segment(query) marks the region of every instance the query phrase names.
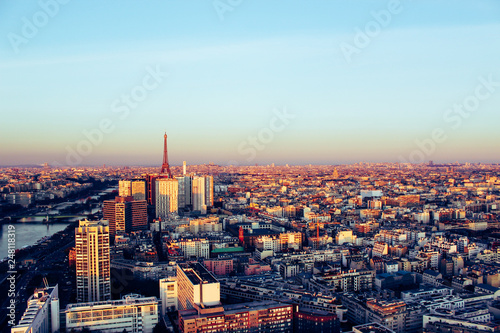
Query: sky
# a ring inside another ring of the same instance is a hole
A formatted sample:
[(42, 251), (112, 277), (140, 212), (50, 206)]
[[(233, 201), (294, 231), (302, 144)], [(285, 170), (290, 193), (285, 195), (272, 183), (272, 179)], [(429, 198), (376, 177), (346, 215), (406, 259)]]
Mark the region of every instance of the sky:
[(40, 0), (40, 1), (0, 1), (0, 165), (39, 164), (47, 162), (52, 165), (161, 165), (164, 133), (168, 134), (169, 161), (172, 165), (214, 163), (222, 165), (285, 164), (337, 164), (363, 162), (475, 162), (500, 163), (500, 42), (500, 1), (489, 1), (305, 0), (272, 1), (266, 0), (219, 0), (97, 1)]

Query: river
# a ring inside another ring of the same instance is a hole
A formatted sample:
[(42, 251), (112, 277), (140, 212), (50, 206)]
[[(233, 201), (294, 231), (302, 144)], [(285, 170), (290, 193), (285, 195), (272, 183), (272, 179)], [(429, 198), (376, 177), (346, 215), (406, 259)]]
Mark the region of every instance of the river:
[(25, 246), (34, 245), (36, 241), (46, 236), (51, 236), (59, 231), (64, 230), (71, 222), (62, 222), (60, 223), (43, 224), (41, 223), (15, 223), (9, 224), (5, 223), (1, 225), (0, 238), (0, 259), (1, 259), (7, 256), (8, 243), (7, 239), (8, 235), (8, 226), (12, 224), (15, 228), (15, 246), (17, 250)]
[[(100, 208), (94, 208), (90, 211), (84, 211), (77, 213), (83, 215), (58, 219), (59, 211), (77, 203), (81, 203), (86, 199), (79, 199), (74, 201), (61, 203), (56, 205), (51, 209), (43, 213), (44, 215), (36, 215), (24, 217), (13, 223), (5, 223), (1, 225), (0, 234), (0, 260), (7, 256), (8, 242), (8, 226), (12, 224), (15, 228), (15, 248), (19, 249), (26, 246), (34, 245), (37, 241), (46, 236), (50, 236), (64, 229), (70, 224), (84, 218), (88, 214), (94, 214), (100, 211)], [(115, 186), (108, 189), (91, 198), (98, 200), (103, 196), (118, 188)], [(41, 223), (47, 218), (48, 214), (51, 223), (45, 224)]]

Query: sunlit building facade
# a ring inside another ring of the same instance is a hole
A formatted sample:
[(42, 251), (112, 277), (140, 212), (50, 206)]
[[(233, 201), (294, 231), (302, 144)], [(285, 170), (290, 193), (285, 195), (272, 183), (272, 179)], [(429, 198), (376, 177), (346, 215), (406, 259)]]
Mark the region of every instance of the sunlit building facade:
[(178, 195), (179, 187), (177, 179), (167, 178), (158, 178), (156, 181), (156, 218), (166, 218), (169, 214), (178, 212)]
[(135, 333), (143, 332), (146, 333), (152, 333), (154, 328), (158, 322), (158, 301), (156, 297), (145, 297), (135, 294), (130, 294), (125, 296), (120, 300), (71, 304), (67, 306), (65, 311), (66, 317), (66, 329), (68, 332), (72, 330), (81, 330), (86, 328), (92, 331), (98, 331), (110, 333), (121, 333), (125, 331)]
[(259, 301), (254, 302), (220, 306), (209, 308), (191, 309), (179, 311), (179, 331), (183, 333), (238, 332), (236, 333), (253, 332), (280, 332), (293, 333), (293, 305), (270, 301)]

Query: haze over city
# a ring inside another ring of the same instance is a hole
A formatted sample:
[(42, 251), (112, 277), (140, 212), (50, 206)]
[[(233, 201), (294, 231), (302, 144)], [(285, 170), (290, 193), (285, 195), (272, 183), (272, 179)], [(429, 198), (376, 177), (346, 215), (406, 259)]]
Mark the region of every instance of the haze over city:
[(163, 132), (168, 133), (170, 164), (179, 166), (185, 159), (191, 164), (213, 163), (222, 165), (285, 164), (335, 164), (360, 162), (475, 162), (498, 163), (500, 88), (500, 44), (496, 42), (500, 31), (500, 4), (496, 1), (355, 1), (313, 2), (301, 1), (275, 2), (261, 1), (236, 1), (229, 5), (215, 1), (192, 2), (176, 1), (135, 2), (74, 1), (47, 8), (40, 2), (1, 2), (0, 8), (0, 103), (2, 118), (0, 125), (0, 165), (50, 164), (55, 165), (159, 165)]

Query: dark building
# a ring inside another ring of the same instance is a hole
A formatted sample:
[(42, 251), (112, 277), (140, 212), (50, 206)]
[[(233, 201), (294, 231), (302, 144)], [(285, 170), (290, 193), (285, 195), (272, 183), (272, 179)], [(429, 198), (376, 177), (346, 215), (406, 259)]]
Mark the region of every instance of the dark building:
[(397, 271), (399, 272), (377, 274), (374, 281), (375, 287), (379, 290), (391, 289), (392, 290), (406, 290), (414, 288), (417, 286), (416, 281), (416, 273), (404, 271)]
[(156, 180), (158, 177), (158, 175), (147, 175), (146, 182), (147, 192), (146, 190), (147, 203), (150, 205), (155, 205), (156, 203)]
[(147, 204), (146, 200), (133, 200), (133, 197), (116, 197), (115, 200), (108, 200), (104, 201), (103, 210), (103, 218), (109, 221), (109, 225), (110, 235), (114, 235), (125, 232), (128, 233), (134, 231), (143, 230), (147, 229)]
[(340, 322), (336, 315), (330, 313), (325, 311), (309, 309), (302, 309), (297, 306), (294, 315), (294, 333), (340, 333), (341, 330), (340, 326)]

